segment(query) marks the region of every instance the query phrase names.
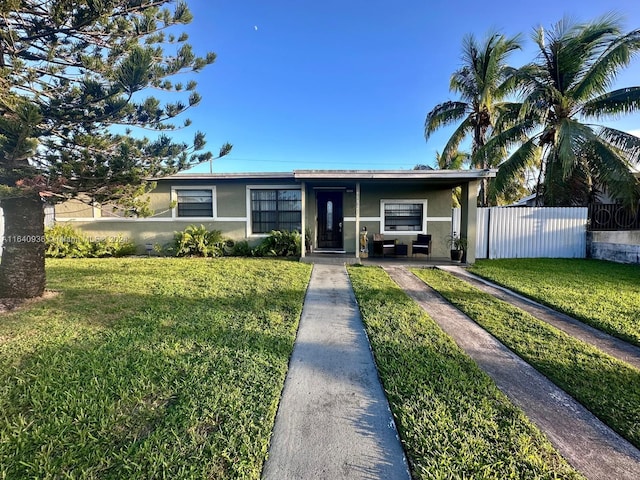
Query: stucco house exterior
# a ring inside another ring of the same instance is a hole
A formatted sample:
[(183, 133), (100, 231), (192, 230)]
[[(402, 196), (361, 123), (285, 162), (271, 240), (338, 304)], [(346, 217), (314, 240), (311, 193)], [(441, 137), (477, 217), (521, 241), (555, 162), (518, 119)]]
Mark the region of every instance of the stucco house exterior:
[[(158, 179), (156, 189), (150, 193), (150, 204), (155, 213), (152, 217), (138, 218), (118, 216), (111, 210), (85, 204), (75, 199), (56, 206), (55, 220), (70, 222), (90, 237), (103, 237), (121, 234), (144, 248), (144, 244), (164, 244), (172, 240), (174, 233), (191, 224), (203, 224), (209, 229), (220, 230), (228, 238), (256, 244), (273, 230), (299, 230), (303, 236), (310, 236), (314, 251), (339, 252), (360, 256), (360, 234), (366, 229), (370, 241), (375, 232), (409, 246), (419, 233), (432, 235), (432, 256), (447, 257), (450, 252), (446, 240), (451, 231), (451, 189), (460, 186), (463, 194), (460, 236), (476, 238), (476, 199), (480, 179), (495, 176), (495, 170), (296, 170), (292, 172), (271, 173), (180, 174)], [(467, 262), (475, 261), (475, 242), (468, 242)]]

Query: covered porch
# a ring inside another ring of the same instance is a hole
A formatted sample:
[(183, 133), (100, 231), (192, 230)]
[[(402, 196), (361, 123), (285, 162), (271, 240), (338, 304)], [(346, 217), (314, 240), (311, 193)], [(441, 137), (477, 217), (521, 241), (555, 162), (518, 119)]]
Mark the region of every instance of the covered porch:
[(338, 265), (356, 265), (358, 264), (366, 266), (401, 266), (415, 268), (430, 268), (442, 266), (466, 266), (467, 263), (456, 262), (446, 257), (433, 257), (429, 258), (421, 256), (420, 257), (402, 256), (389, 256), (381, 257), (377, 256), (361, 257), (357, 257), (351, 253), (308, 253), (301, 257), (300, 261), (304, 263), (315, 264)]
[[(496, 175), (492, 170), (383, 170), (336, 171), (299, 170), (294, 172), (294, 177), (301, 184), (302, 208), (302, 240), (308, 251), (303, 250), (302, 261), (353, 263), (378, 262), (398, 262), (404, 265), (413, 264), (420, 266), (435, 262), (450, 262), (447, 238), (451, 233), (451, 190), (461, 186), (462, 192), (461, 225), (459, 235), (465, 238), (475, 238), (477, 190), (481, 180)], [(372, 258), (373, 235), (379, 235), (404, 247), (398, 250), (399, 255)], [(418, 235), (430, 235), (432, 239), (432, 248), (429, 256), (413, 255), (412, 246)], [(469, 242), (466, 252), (467, 263), (475, 262), (475, 242)]]

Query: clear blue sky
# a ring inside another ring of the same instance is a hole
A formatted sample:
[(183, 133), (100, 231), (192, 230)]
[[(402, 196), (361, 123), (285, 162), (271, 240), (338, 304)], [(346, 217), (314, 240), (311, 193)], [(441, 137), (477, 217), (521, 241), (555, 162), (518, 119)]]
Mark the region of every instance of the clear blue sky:
[[(486, 1), (390, 0), (189, 0), (195, 20), (185, 28), (198, 55), (213, 50), (219, 59), (196, 77), (204, 101), (187, 115), (194, 125), (176, 135), (192, 135), (196, 128), (206, 133), (208, 148), (214, 153), (224, 141), (234, 145), (232, 154), (213, 163), (213, 172), (270, 171), (290, 171), (296, 169), (409, 169), (419, 163), (434, 165), (435, 151), (441, 151), (453, 129), (442, 129), (425, 142), (423, 135), (424, 116), (437, 104), (456, 97), (447, 90), (451, 73), (460, 66), (461, 39), (469, 32), (482, 39), (491, 28), (510, 36), (522, 32), (524, 49), (511, 57), (510, 65), (519, 66), (533, 59), (536, 53), (529, 35), (537, 25), (548, 27), (566, 15), (585, 22), (612, 11), (623, 15), (625, 30), (640, 28), (640, 2), (636, 0), (540, 0), (528, 2), (500, 0)], [(640, 85), (640, 57), (618, 78), (618, 86)], [(615, 122), (616, 127), (640, 132), (640, 115)], [(209, 172), (208, 163), (191, 171)]]

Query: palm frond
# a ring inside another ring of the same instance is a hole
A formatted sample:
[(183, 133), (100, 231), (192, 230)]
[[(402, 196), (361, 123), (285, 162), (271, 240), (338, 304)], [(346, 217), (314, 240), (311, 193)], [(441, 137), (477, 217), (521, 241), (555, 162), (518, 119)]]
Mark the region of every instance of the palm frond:
[(585, 205), (588, 203), (591, 193), (591, 187), (592, 183), (588, 165), (584, 162), (578, 163), (567, 176), (563, 171), (561, 162), (557, 161), (557, 152), (552, 146), (548, 153), (541, 194), (544, 200), (544, 204), (548, 206), (574, 206)]
[(561, 74), (563, 85), (558, 89), (564, 93), (574, 90), (601, 55), (620, 34), (619, 20), (614, 16), (608, 15), (587, 24), (580, 25), (574, 24), (561, 41), (562, 47), (557, 54), (558, 67)]
[(511, 179), (535, 164), (540, 161), (541, 154), (541, 150), (537, 143), (537, 135), (527, 141), (522, 145), (503, 163), (499, 167), (495, 182), (495, 187), (498, 192), (502, 192), (507, 186)]
[(591, 145), (591, 150), (593, 154), (589, 159), (596, 181), (601, 185), (606, 186), (609, 194), (627, 206), (632, 207), (636, 205), (640, 196), (640, 182), (633, 174), (629, 168), (627, 160), (615, 149), (609, 144), (599, 139)]
[(580, 110), (583, 115), (597, 119), (601, 119), (607, 117), (616, 117), (625, 114), (636, 112), (640, 110), (640, 87), (629, 87), (616, 90), (602, 95), (584, 104)]
[(467, 113), (468, 104), (461, 102), (449, 101), (438, 105), (432, 110), (428, 114), (425, 121), (424, 135), (427, 140), (434, 131), (441, 127), (452, 123), (464, 118)]
[(516, 124), (520, 117), (520, 112), (522, 104), (518, 102), (502, 102), (494, 105), (495, 118), (493, 124), (493, 133), (494, 135)]
[(556, 143), (555, 147), (557, 154), (557, 161), (561, 165), (562, 177), (565, 179), (569, 178), (574, 170), (582, 160), (582, 154), (587, 144), (594, 141), (597, 137), (590, 127), (574, 120), (566, 118), (558, 122), (556, 133)]
[(455, 170), (459, 170), (465, 167), (469, 163), (470, 159), (470, 155), (465, 152), (455, 151), (449, 158), (445, 158), (445, 156), (440, 154), (436, 151), (436, 160), (438, 168), (442, 169)]
[(503, 158), (504, 152), (524, 142), (533, 132), (539, 128), (536, 121), (530, 119), (520, 121), (515, 124), (496, 133), (492, 136), (482, 148), (490, 158), (499, 157)]
[(600, 95), (606, 92), (611, 86), (619, 70), (625, 67), (629, 64), (634, 53), (640, 50), (640, 30), (635, 30), (622, 36), (612, 39), (601, 54), (596, 58), (590, 64), (580, 80), (571, 91), (571, 96), (579, 101), (585, 101), (591, 98), (595, 95)]
[(629, 168), (640, 165), (640, 138), (632, 134), (609, 127), (601, 126), (596, 134), (605, 142), (611, 145), (616, 149), (620, 151), (621, 155), (629, 162)]
[(473, 126), (472, 122), (471, 117), (467, 117), (458, 127), (451, 136), (444, 148), (442, 154), (445, 159), (448, 163), (458, 150), (460, 144), (465, 137), (473, 133)]

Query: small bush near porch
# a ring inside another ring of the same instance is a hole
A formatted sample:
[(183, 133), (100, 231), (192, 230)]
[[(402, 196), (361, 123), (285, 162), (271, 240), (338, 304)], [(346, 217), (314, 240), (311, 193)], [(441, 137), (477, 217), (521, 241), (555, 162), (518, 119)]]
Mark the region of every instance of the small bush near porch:
[(140, 258), (99, 260), (47, 260), (48, 288), (60, 292), (52, 298), (27, 305), (15, 312), (0, 314), (0, 478), (118, 478), (137, 479), (160, 478), (259, 478), (296, 333), (310, 271), (309, 265), (278, 260), (232, 259), (219, 260)]
[(479, 260), (470, 271), (574, 317), (601, 330), (640, 346), (640, 268), (636, 265), (621, 264), (596, 260), (572, 259), (507, 259), (505, 260)]

